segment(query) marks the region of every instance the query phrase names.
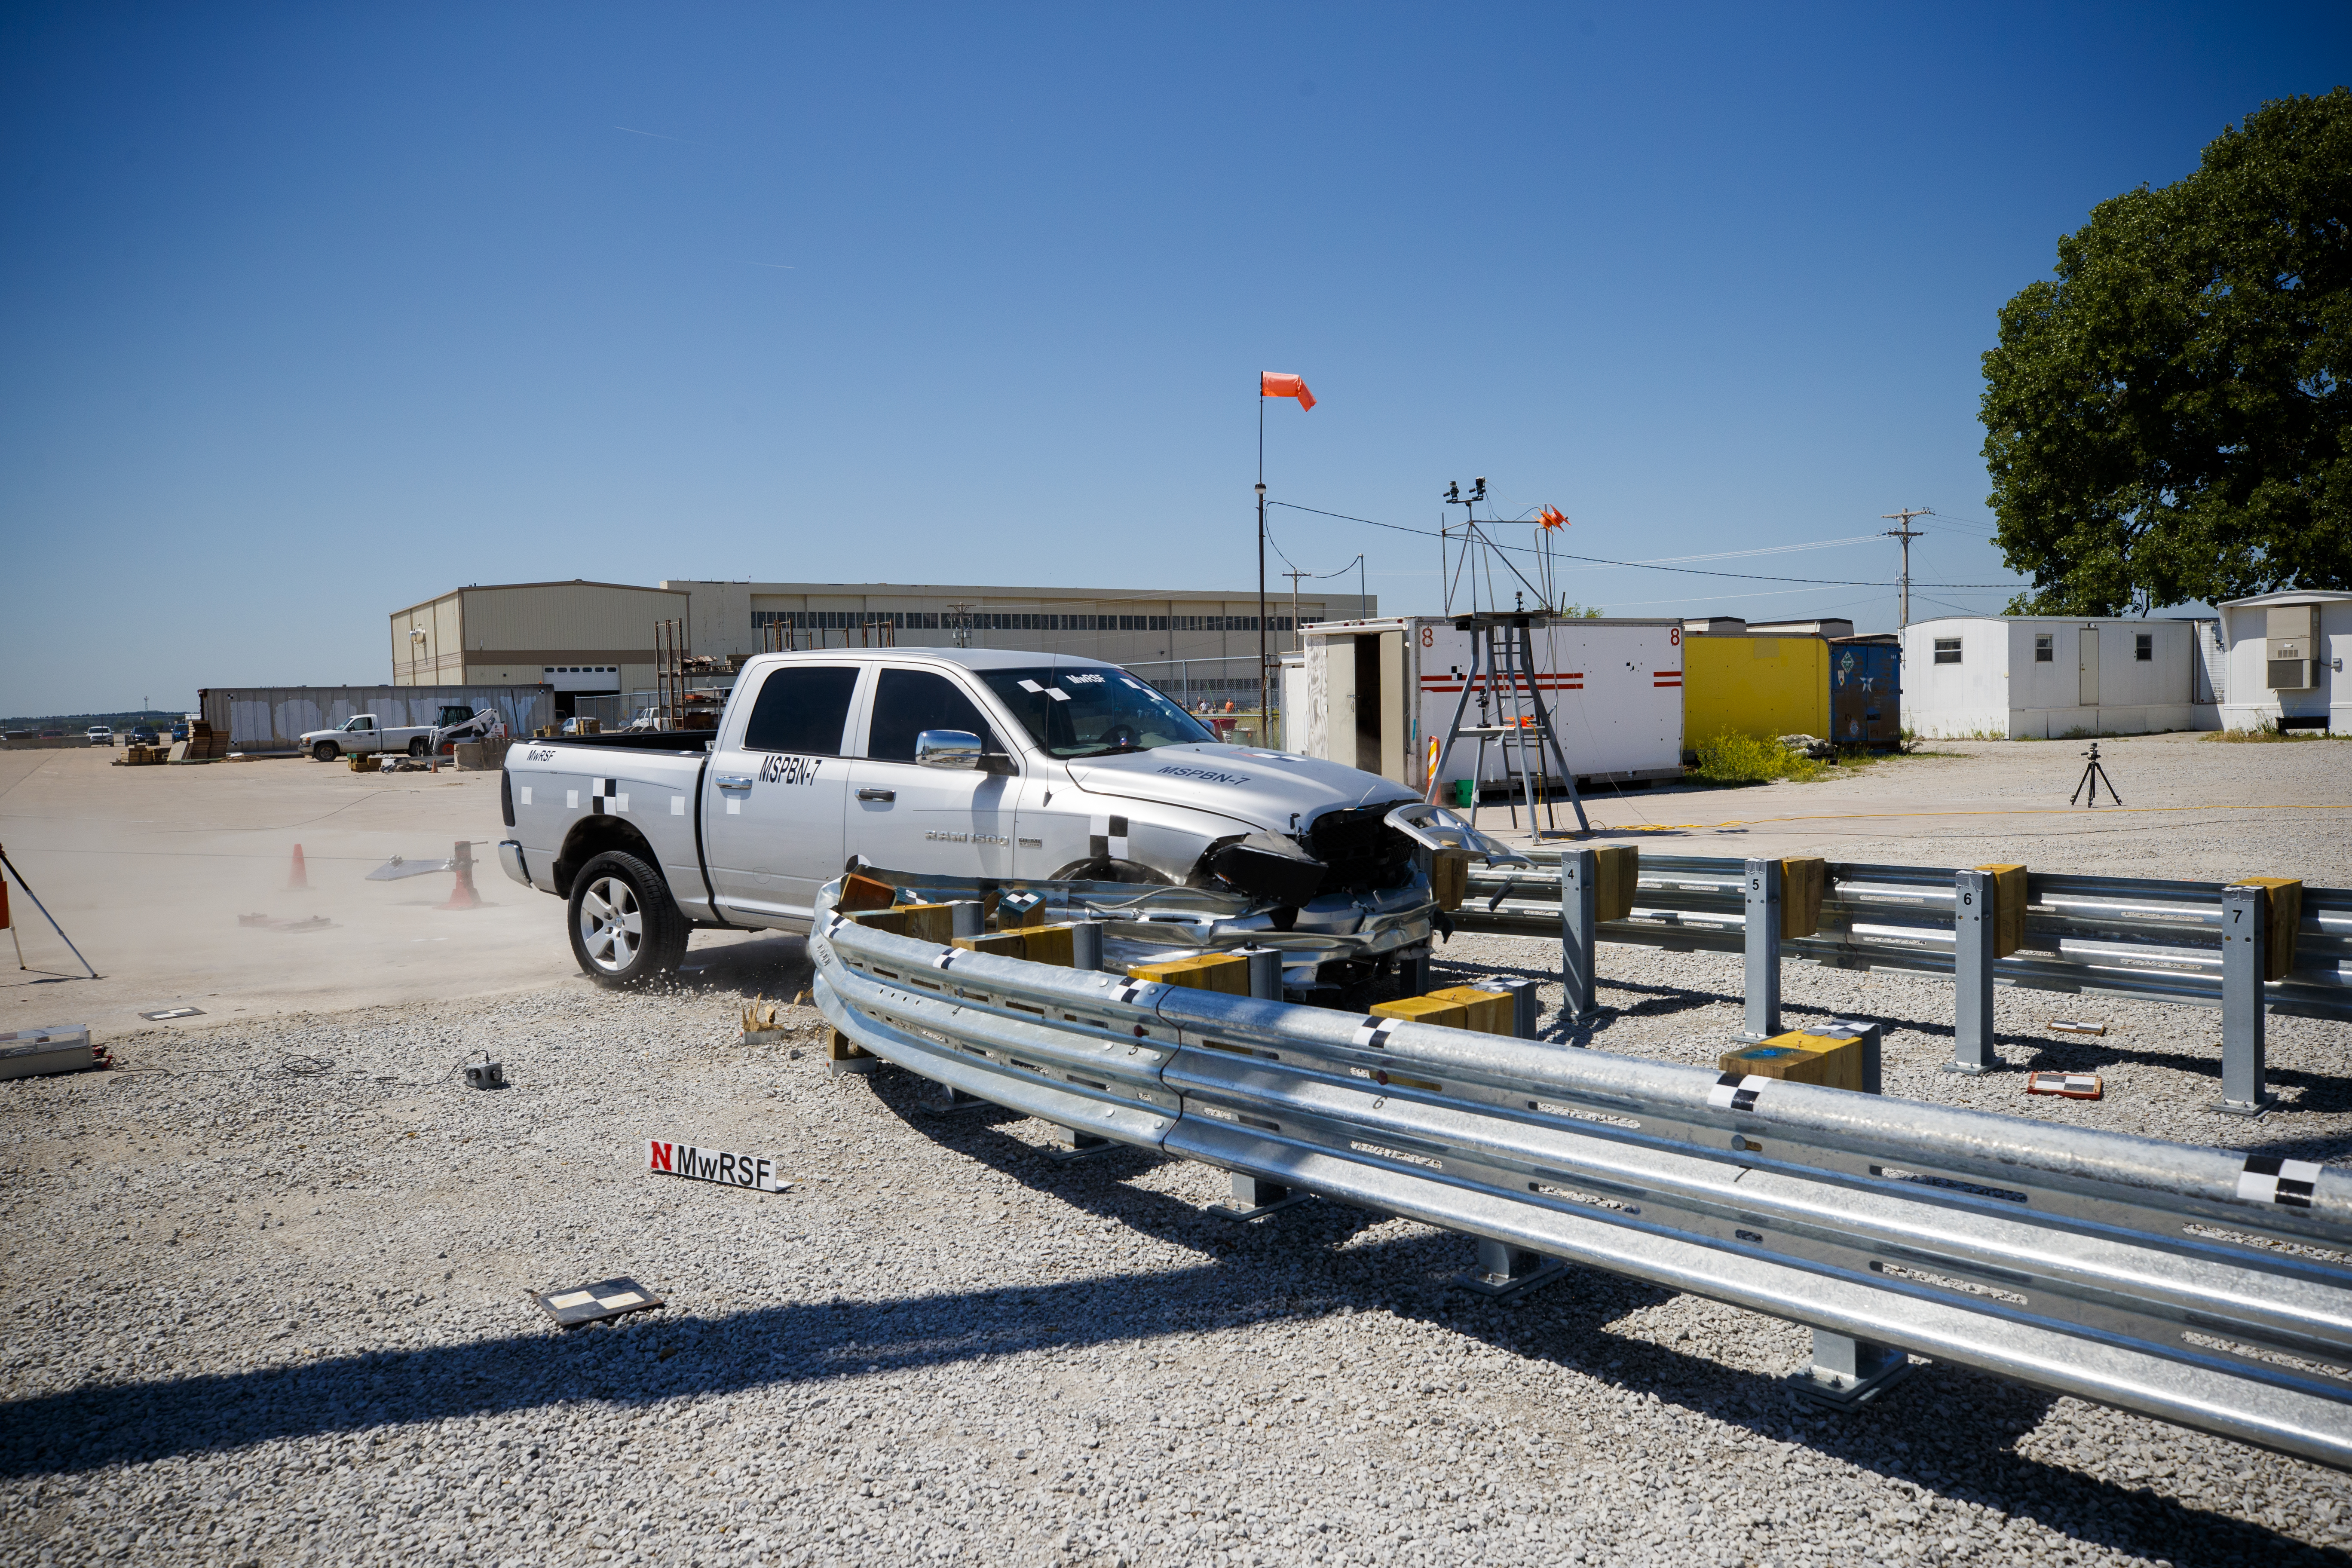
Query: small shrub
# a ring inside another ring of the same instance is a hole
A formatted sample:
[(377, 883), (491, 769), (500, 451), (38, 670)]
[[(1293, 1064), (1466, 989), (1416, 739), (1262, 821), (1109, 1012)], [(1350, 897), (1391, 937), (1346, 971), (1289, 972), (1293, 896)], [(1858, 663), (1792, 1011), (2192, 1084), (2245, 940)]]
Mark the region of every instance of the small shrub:
[(1720, 784), (1759, 784), (1782, 779), (1802, 782), (1817, 781), (1827, 773), (1828, 765), (1772, 740), (1744, 735), (1726, 731), (1698, 745), (1696, 776), (1706, 782)]

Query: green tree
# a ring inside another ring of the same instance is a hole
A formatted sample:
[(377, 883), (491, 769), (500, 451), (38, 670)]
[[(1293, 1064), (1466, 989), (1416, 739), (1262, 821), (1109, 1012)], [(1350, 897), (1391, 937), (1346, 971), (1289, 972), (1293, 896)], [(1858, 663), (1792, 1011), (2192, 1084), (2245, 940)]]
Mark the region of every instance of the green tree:
[(2325, 96), (2271, 100), (2205, 148), (2199, 169), (2171, 186), (2129, 191), (2095, 207), (2088, 225), (2060, 241), (2055, 279), (2034, 282), (2001, 309), (1998, 346), (1983, 356), (1982, 420), (1998, 539), (2011, 569), (2030, 574), (2035, 587), (2011, 603), (2011, 613), (2102, 615), (2283, 589), (2352, 587), (2352, 435), (2347, 435), (2347, 372), (2352, 357), (2352, 92), (2341, 86)]

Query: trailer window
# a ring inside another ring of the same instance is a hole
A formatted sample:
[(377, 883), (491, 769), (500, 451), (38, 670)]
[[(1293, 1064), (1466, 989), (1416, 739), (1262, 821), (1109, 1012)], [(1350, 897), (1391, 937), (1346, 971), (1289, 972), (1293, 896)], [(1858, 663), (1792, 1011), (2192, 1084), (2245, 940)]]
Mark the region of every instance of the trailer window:
[(1936, 638), (1934, 644), (1933, 662), (1937, 664), (1958, 664), (1962, 662), (1961, 648), (1961, 638)]
[(2054, 663), (2054, 636), (2051, 634), (2037, 634), (2035, 637), (2034, 658), (2037, 663)]
[(2136, 634), (2135, 655), (2136, 660), (2141, 662), (2153, 662), (2152, 633)]
[(747, 725), (743, 746), (748, 750), (828, 756), (841, 755), (846, 720), (858, 673), (855, 666), (788, 665), (772, 671), (762, 684)]

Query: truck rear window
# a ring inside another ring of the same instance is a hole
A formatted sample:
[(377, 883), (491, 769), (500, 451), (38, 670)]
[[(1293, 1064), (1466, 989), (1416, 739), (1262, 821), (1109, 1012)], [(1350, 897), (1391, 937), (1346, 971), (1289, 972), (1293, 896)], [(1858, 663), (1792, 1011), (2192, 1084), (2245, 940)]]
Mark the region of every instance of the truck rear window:
[(749, 750), (829, 756), (841, 755), (847, 715), (859, 674), (856, 667), (795, 666), (779, 668), (769, 674), (760, 690), (747, 725), (743, 746)]

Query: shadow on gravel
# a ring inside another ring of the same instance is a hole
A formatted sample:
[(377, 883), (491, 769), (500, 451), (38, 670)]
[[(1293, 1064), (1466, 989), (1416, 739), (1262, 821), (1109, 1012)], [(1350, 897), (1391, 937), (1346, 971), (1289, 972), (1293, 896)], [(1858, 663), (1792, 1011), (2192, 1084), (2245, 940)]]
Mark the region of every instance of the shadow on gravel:
[[(80, 1389), (0, 1405), (0, 1477), (51, 1475), (371, 1428), (606, 1402), (623, 1405), (914, 1372), (1053, 1348), (1080, 1348), (1361, 1313), (1385, 1313), (1459, 1332), (1518, 1358), (1592, 1379), (1595, 1405), (1647, 1396), (1887, 1479), (2003, 1511), (2117, 1552), (2194, 1563), (2340, 1561), (2262, 1526), (2214, 1516), (2183, 1501), (2017, 1454), (2016, 1443), (2048, 1416), (2056, 1397), (1956, 1367), (1929, 1364), (1885, 1405), (1844, 1416), (1814, 1411), (1771, 1377), (1644, 1339), (1620, 1321), (1677, 1300), (1672, 1291), (1577, 1267), (1551, 1285), (1507, 1302), (1465, 1296), (1446, 1283), (1472, 1257), (1465, 1239), (1334, 1205), (1313, 1203), (1255, 1225), (1237, 1226), (1129, 1181), (1160, 1157), (1126, 1149), (1061, 1164), (1007, 1131), (1013, 1111), (927, 1112), (928, 1082), (886, 1068), (870, 1079), (877, 1097), (941, 1143), (1052, 1197), (1205, 1255), (1199, 1265), (1130, 1276), (873, 1301), (795, 1301), (692, 1319), (650, 1314), (567, 1334), (527, 1332), (466, 1345), (373, 1353), (280, 1369)], [(1443, 1446), (1458, 1426), (1471, 1442), (1491, 1441), (1492, 1422), (1475, 1392), (1423, 1383), (1416, 1394), (1425, 1443)], [(1210, 1455), (1266, 1442), (1264, 1435), (1213, 1428), (1163, 1436)], [(1328, 1429), (1292, 1439), (1302, 1451), (1353, 1449), (1363, 1439)], [(1802, 1358), (1805, 1331), (1789, 1326), (1786, 1366)]]

